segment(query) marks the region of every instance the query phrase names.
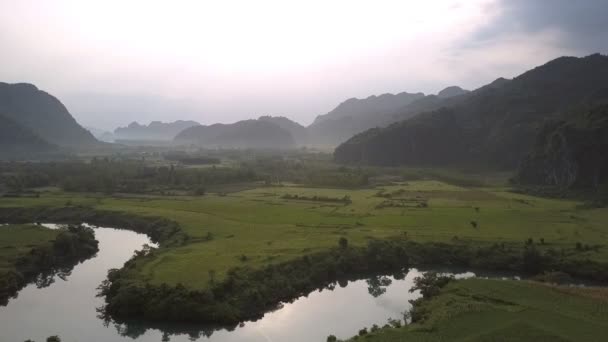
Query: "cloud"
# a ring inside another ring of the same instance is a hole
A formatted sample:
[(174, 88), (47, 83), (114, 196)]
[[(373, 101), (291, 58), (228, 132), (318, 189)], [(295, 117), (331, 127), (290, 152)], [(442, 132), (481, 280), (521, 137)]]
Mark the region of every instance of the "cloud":
[(553, 32), (559, 35), (559, 40), (550, 42), (554, 45), (562, 48), (575, 50), (582, 53), (605, 52), (607, 48), (606, 43), (608, 36), (608, 0), (502, 0), (495, 4), (493, 9), (500, 13), (496, 19), (476, 32), (472, 37), (472, 42), (485, 42), (502, 39), (506, 36), (517, 34), (537, 35), (546, 32)]

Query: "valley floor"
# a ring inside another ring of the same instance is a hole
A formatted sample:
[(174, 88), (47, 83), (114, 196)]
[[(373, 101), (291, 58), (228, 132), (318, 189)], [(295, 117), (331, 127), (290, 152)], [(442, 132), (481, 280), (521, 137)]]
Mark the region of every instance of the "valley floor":
[[(50, 190), (39, 197), (0, 199), (0, 208), (73, 207), (138, 216), (161, 217), (176, 222), (187, 237), (184, 242), (164, 245), (150, 255), (137, 258), (120, 272), (122, 291), (137, 288), (148, 292), (146, 284), (175, 286), (177, 290), (207, 291), (227, 279), (233, 269), (263, 270), (283, 262), (299, 259), (302, 266), (302, 257), (337, 249), (340, 239), (354, 247), (364, 247), (372, 240), (391, 240), (458, 245), (515, 251), (517, 256), (531, 244), (543, 252), (550, 252), (578, 267), (590, 262), (601, 264), (601, 276), (605, 277), (608, 260), (608, 208), (589, 208), (578, 201), (543, 198), (514, 193), (503, 187), (464, 187), (433, 180), (388, 183), (370, 188), (353, 190), (305, 187), (294, 185), (260, 187), (227, 194), (221, 193), (202, 196), (172, 196), (76, 194)], [(424, 324), (401, 329), (388, 329), (369, 335), (379, 341), (424, 340), (519, 340), (524, 336), (530, 340), (589, 340), (606, 334), (606, 293), (600, 293), (601, 301), (576, 290), (564, 291), (523, 282), (480, 280), (466, 280), (450, 284), (441, 296), (425, 304), (432, 312)], [(181, 292), (157, 292), (158, 301), (170, 295), (190, 296)], [(222, 303), (210, 302), (207, 311), (213, 313)], [(119, 296), (124, 308), (133, 308), (125, 296)], [(160, 309), (146, 311), (151, 315), (164, 313)], [(134, 297), (145, 298), (149, 295), (143, 292)], [(228, 298), (234, 298), (230, 292), (222, 292)], [(262, 273), (257, 282), (265, 279)], [(296, 288), (290, 295), (298, 293)]]
[[(210, 194), (203, 197), (178, 196), (174, 197), (79, 195), (57, 192), (44, 193), (40, 198), (0, 198), (0, 207), (81, 206), (147, 216), (159, 216), (176, 221), (190, 238), (186, 245), (160, 249), (155, 257), (139, 263), (130, 274), (133, 278), (156, 284), (182, 284), (190, 288), (206, 288), (211, 276), (218, 282), (234, 267), (260, 268), (264, 266), (335, 247), (341, 237), (346, 238), (351, 246), (364, 245), (371, 239), (405, 238), (418, 242), (465, 242), (482, 245), (505, 244), (520, 247), (530, 238), (540, 246), (561, 251), (578, 259), (608, 262), (608, 229), (605, 224), (608, 220), (608, 208), (588, 209), (574, 201), (541, 198), (512, 193), (503, 188), (466, 188), (431, 180), (406, 182), (373, 188), (356, 190), (309, 188), (296, 186), (264, 187), (223, 195)], [(346, 196), (350, 203), (339, 202)]]

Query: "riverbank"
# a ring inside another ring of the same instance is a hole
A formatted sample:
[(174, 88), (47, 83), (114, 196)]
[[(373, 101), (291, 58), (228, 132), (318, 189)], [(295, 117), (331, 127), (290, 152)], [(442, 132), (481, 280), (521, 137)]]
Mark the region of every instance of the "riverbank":
[(54, 273), (60, 269), (64, 272), (79, 262), (93, 256), (98, 250), (98, 245), (92, 229), (80, 226), (70, 226), (63, 229), (55, 230), (33, 225), (7, 225), (0, 227), (0, 305), (6, 305), (10, 297), (16, 295), (19, 290), (30, 282), (36, 280), (41, 286), (45, 286), (45, 282), (53, 277)]
[[(43, 194), (38, 198), (0, 198), (0, 217), (30, 219), (30, 215), (16, 215), (21, 209), (55, 222), (76, 221), (131, 229), (148, 234), (160, 242), (160, 248), (141, 254), (120, 270), (112, 273), (107, 297), (110, 311), (127, 316), (148, 317), (155, 320), (198, 320), (227, 323), (258, 316), (282, 301), (288, 301), (328, 282), (363, 270), (344, 270), (351, 264), (361, 264), (358, 255), (366, 255), (371, 243), (389, 241), (403, 249), (407, 258), (401, 259), (396, 268), (424, 264), (470, 267), (491, 270), (506, 270), (530, 273), (559, 270), (585, 278), (605, 281), (608, 250), (606, 245), (608, 210), (584, 208), (576, 201), (540, 198), (512, 193), (500, 188), (470, 188), (433, 181), (413, 181), (356, 190), (309, 188), (299, 186), (265, 187), (220, 196), (188, 197), (79, 195), (54, 192)], [(350, 198), (349, 204), (303, 201), (298, 199), (315, 197)], [(174, 298), (177, 308), (159, 313), (168, 303), (168, 298)], [(347, 248), (339, 247), (341, 238), (347, 240)], [(301, 283), (291, 277), (293, 267), (293, 278), (307, 275)], [(377, 273), (389, 270), (378, 267)], [(389, 201), (391, 205), (379, 205)]]
[(563, 287), (526, 281), (476, 279), (452, 281), (442, 289), (439, 295), (429, 299), (418, 301), (415, 307), (419, 320), (412, 324), (399, 327), (367, 328), (361, 334), (347, 341), (356, 341), (390, 342), (407, 341), (589, 341), (602, 341), (608, 333), (608, 288), (583, 288)]
[(180, 285), (172, 287), (165, 284), (158, 286), (133, 282), (129, 277), (131, 270), (137, 267), (137, 263), (145, 263), (147, 258), (155, 258), (154, 251), (136, 256), (124, 265), (124, 269), (111, 271), (101, 293), (106, 299), (105, 313), (121, 319), (139, 318), (156, 321), (232, 324), (259, 318), (282, 302), (290, 302), (317, 289), (321, 289), (333, 282), (370, 275), (392, 272), (399, 276), (410, 266), (437, 265), (492, 271), (507, 271), (532, 277), (556, 271), (566, 276), (602, 283), (608, 282), (608, 264), (577, 259), (575, 255), (560, 254), (549, 248), (538, 246), (532, 242), (520, 245), (483, 245), (467, 243), (418, 243), (402, 239), (370, 241), (366, 247), (348, 247), (346, 241), (340, 239), (335, 247), (326, 252), (316, 253), (261, 269), (250, 269), (246, 267), (231, 269), (222, 281), (210, 281), (206, 290), (192, 290)]

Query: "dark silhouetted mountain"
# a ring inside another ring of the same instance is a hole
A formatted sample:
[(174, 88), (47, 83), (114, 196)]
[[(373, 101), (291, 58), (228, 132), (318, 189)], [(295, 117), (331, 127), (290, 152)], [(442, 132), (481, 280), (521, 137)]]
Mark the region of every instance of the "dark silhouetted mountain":
[(596, 54), (584, 58), (562, 57), (527, 72), (511, 80), (500, 79), (463, 96), (456, 96), (437, 103), (443, 108), (423, 113), (385, 128), (371, 130), (358, 135), (336, 148), (335, 159), (340, 162), (391, 165), (409, 164), (414, 165), (481, 164), (494, 167), (515, 168), (520, 160), (532, 148), (537, 130), (545, 121), (582, 106), (600, 103), (608, 99), (608, 57)]
[(165, 123), (157, 121), (153, 121), (148, 125), (141, 125), (136, 122), (133, 122), (126, 127), (121, 127), (114, 130), (114, 140), (145, 140), (164, 141), (162, 140), (171, 141), (179, 133), (188, 128), (201, 125), (197, 122), (193, 121), (185, 121), (179, 120), (171, 123)]
[(378, 96), (371, 96), (365, 99), (360, 99), (352, 98), (342, 103), (327, 114), (318, 116), (312, 124), (308, 128), (308, 135), (311, 142), (315, 145), (319, 145), (334, 146), (346, 140), (356, 134), (370, 128), (379, 127), (383, 127), (395, 121), (392, 115), (402, 108), (410, 104), (414, 101), (424, 97), (424, 93), (419, 93), (411, 94), (406, 92), (398, 94), (386, 94)]
[(440, 91), (437, 95), (437, 97), (444, 99), (456, 96), (464, 95), (470, 92), (470, 91), (460, 88), (462, 87), (454, 86), (450, 86)]
[(35, 153), (44, 153), (56, 150), (56, 146), (51, 145), (36, 135), (27, 128), (22, 126), (10, 119), (0, 114), (0, 157), (22, 157), (29, 156)]
[(295, 140), (288, 130), (281, 127), (276, 123), (265, 120), (245, 120), (230, 124), (216, 124), (208, 126), (197, 126), (186, 129), (177, 135), (174, 140), (176, 143), (185, 144), (193, 144), (208, 148), (275, 149), (286, 149), (296, 147)]
[(295, 141), (297, 145), (302, 146), (308, 144), (308, 133), (306, 128), (298, 123), (287, 118), (282, 116), (261, 116), (257, 120), (271, 122), (276, 124), (282, 128), (290, 132)]
[(519, 184), (557, 187), (564, 190), (573, 189), (591, 189), (596, 190), (603, 189), (608, 195), (608, 105), (602, 105), (588, 110), (582, 110), (562, 120), (546, 123), (539, 132), (533, 150), (522, 162), (514, 180)]
[(89, 131), (80, 126), (59, 100), (45, 92), (37, 89), (33, 84), (14, 84), (0, 83), (0, 113), (17, 124), (27, 129), (47, 142), (61, 146), (66, 146), (77, 148), (96, 145), (98, 142)]

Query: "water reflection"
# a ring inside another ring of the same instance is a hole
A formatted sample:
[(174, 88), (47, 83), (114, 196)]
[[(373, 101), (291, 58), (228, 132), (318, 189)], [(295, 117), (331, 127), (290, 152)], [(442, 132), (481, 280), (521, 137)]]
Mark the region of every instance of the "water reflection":
[[(154, 324), (138, 322), (115, 322), (96, 310), (103, 305), (103, 299), (96, 297), (97, 287), (105, 278), (109, 269), (120, 267), (134, 252), (150, 242), (147, 236), (130, 231), (98, 227), (95, 231), (100, 250), (95, 258), (86, 261), (70, 270), (58, 271), (52, 281), (45, 277), (25, 288), (5, 307), (0, 307), (0, 341), (23, 341), (29, 339), (44, 341), (47, 336), (59, 334), (64, 342), (89, 341), (104, 341), (111, 342), (126, 341), (149, 342), (169, 341), (176, 342), (194, 341), (209, 342), (253, 342), (284, 341), (297, 342), (324, 341), (330, 333), (342, 339), (356, 335), (359, 329), (377, 324), (384, 325), (390, 319), (403, 319), (402, 313), (410, 308), (409, 300), (420, 297), (418, 292), (410, 293), (414, 278), (422, 273), (417, 270), (404, 270), (392, 275), (377, 276), (361, 280), (340, 280), (289, 303), (284, 303), (258, 320), (227, 327), (194, 325)], [(40, 289), (38, 285), (49, 286)]]
[(298, 299), (291, 303), (284, 303), (280, 309), (266, 314), (262, 319), (228, 327), (192, 325), (156, 324), (137, 322), (113, 322), (108, 319), (107, 324), (113, 327), (119, 335), (142, 341), (216, 341), (220, 342), (245, 341), (324, 341), (328, 335), (332, 334), (344, 339), (354, 335), (363, 327), (370, 327), (374, 324), (385, 325), (390, 319), (403, 320), (403, 312), (409, 309), (410, 305), (408, 301), (419, 297), (419, 292), (409, 293), (414, 278), (422, 273), (416, 270), (410, 270), (409, 272), (403, 271), (393, 275), (377, 276), (361, 280), (350, 280), (343, 279)]

